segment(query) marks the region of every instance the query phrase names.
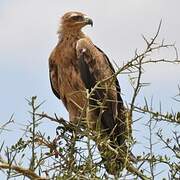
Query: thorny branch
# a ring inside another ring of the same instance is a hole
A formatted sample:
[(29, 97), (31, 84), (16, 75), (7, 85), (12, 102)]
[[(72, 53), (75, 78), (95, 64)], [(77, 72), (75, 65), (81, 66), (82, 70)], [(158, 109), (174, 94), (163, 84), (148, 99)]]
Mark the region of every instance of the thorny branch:
[(0, 169), (10, 169), (17, 172), (18, 173), (19, 173), (31, 179), (38, 180), (46, 180), (49, 178), (45, 178), (44, 176), (44, 178), (39, 176), (35, 173), (29, 169), (26, 169), (22, 167), (15, 165), (11, 165), (8, 163), (4, 163), (6, 162), (2, 163), (0, 161)]
[[(100, 143), (118, 156), (124, 154), (117, 148), (113, 148), (108, 140), (98, 138), (99, 134), (94, 132), (89, 129), (85, 128), (85, 124), (81, 123), (75, 125), (55, 115), (54, 118), (46, 113), (39, 113), (38, 111), (41, 104), (36, 105), (36, 97), (32, 97), (32, 99), (28, 101), (32, 109), (31, 113), (32, 118), (25, 130), (24, 135), (15, 144), (8, 148), (4, 148), (4, 142), (0, 148), (0, 170), (7, 174), (7, 179), (12, 177), (23, 176), (32, 179), (55, 179), (59, 180), (68, 179), (112, 179), (105, 171), (102, 159), (98, 155), (97, 147), (94, 142)], [(141, 105), (136, 105), (136, 101), (140, 91), (147, 84), (142, 82), (142, 78), (144, 71), (144, 67), (146, 64), (155, 63), (180, 64), (177, 50), (174, 44), (165, 44), (164, 40), (160, 43), (156, 43), (160, 31), (162, 22), (159, 23), (158, 29), (153, 38), (149, 40), (144, 36), (142, 36), (146, 44), (145, 49), (141, 52), (136, 51), (134, 57), (117, 70), (117, 72), (111, 77), (109, 77), (98, 82), (87, 96), (87, 102), (82, 110), (82, 114), (87, 110), (88, 102), (92, 97), (93, 93), (100, 87), (100, 85), (108, 81), (110, 82), (107, 91), (114, 80), (119, 74), (128, 74), (130, 78), (130, 83), (132, 87), (133, 91), (131, 100), (127, 106), (127, 120), (131, 123), (140, 123), (141, 120), (146, 121), (148, 114), (149, 120), (146, 127), (149, 133), (149, 134), (145, 134), (149, 144), (142, 144), (146, 147), (148, 147), (148, 151), (144, 147), (139, 154), (136, 154), (137, 160), (137, 165), (127, 160), (126, 170), (122, 171), (117, 178), (122, 179), (136, 179), (140, 178), (145, 180), (150, 179), (154, 179), (162, 172), (157, 172), (155, 167), (164, 163), (168, 168), (168, 176), (172, 179), (178, 179), (180, 176), (180, 135), (178, 131), (176, 131), (176, 127), (180, 125), (180, 112), (164, 113), (160, 110), (158, 111), (153, 109), (152, 104), (149, 106), (145, 99), (145, 106)], [(44, 119), (58, 124), (55, 137), (51, 137), (46, 133), (41, 133), (39, 126)], [(175, 57), (170, 60), (165, 58), (153, 59), (150, 54), (165, 48), (171, 48), (175, 53)], [(173, 137), (167, 139), (163, 134), (166, 129), (160, 128), (158, 127), (158, 123), (171, 124), (174, 128)], [(161, 144), (161, 148), (165, 148), (169, 150), (171, 154), (155, 154), (154, 145), (155, 147), (154, 138), (155, 136), (159, 138)], [(0, 134), (5, 128), (5, 126), (13, 122), (12, 117), (8, 122), (0, 127)], [(29, 168), (23, 168), (28, 164), (26, 158), (30, 151), (32, 156), (29, 159)], [(180, 87), (178, 86), (179, 91), (174, 99), (178, 102), (180, 102)], [(135, 114), (137, 113), (143, 116), (137, 121), (135, 121)], [(78, 118), (84, 123), (83, 115)], [(138, 145), (135, 138), (134, 139), (134, 146)]]

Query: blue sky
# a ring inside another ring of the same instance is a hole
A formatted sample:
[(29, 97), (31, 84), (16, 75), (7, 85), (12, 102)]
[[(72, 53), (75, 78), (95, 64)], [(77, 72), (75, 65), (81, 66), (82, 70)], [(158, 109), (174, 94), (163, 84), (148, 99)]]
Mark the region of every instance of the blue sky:
[[(142, 39), (141, 34), (151, 37), (153, 36), (161, 19), (163, 22), (159, 40), (164, 39), (168, 42), (172, 43), (176, 42), (176, 46), (180, 51), (180, 23), (178, 19), (180, 16), (180, 0), (167, 1), (159, 0), (154, 1), (150, 0), (117, 0), (113, 1), (107, 0), (93, 0), (89, 1), (79, 0), (37, 0), (26, 1), (24, 0), (18, 0), (4, 1), (0, 0), (0, 80), (1, 84), (0, 93), (0, 115), (1, 123), (6, 122), (13, 112), (15, 113), (14, 118), (17, 123), (25, 123), (29, 116), (27, 112), (28, 108), (25, 98), (37, 95), (40, 101), (46, 100), (42, 109), (51, 114), (55, 113), (67, 119), (68, 115), (62, 104), (56, 98), (51, 91), (48, 76), (48, 58), (51, 51), (57, 42), (57, 30), (60, 17), (66, 12), (70, 10), (76, 10), (81, 11), (89, 15), (94, 20), (94, 28), (85, 28), (84, 31), (92, 38), (93, 42), (105, 51), (111, 60), (113, 60), (120, 66), (134, 56), (135, 49), (142, 49), (145, 45)], [(140, 105), (144, 96), (151, 97), (158, 101), (162, 101), (165, 109), (170, 111), (172, 107), (178, 109), (178, 104), (173, 105), (174, 101), (170, 98), (177, 94), (177, 84), (180, 83), (179, 72), (179, 66), (171, 65), (151, 65), (146, 67), (146, 72), (144, 78), (145, 82), (150, 82), (151, 86), (142, 91), (138, 100)], [(131, 90), (129, 90), (128, 80), (128, 76), (119, 76), (122, 91), (124, 95), (123, 99), (129, 100), (131, 96)], [(15, 138), (6, 138), (7, 145), (13, 143), (20, 133), (16, 125), (16, 129), (7, 135)], [(49, 134), (55, 134), (55, 124), (49, 130)], [(172, 52), (167, 50), (165, 53), (167, 55)], [(47, 128), (45, 124), (44, 129)]]

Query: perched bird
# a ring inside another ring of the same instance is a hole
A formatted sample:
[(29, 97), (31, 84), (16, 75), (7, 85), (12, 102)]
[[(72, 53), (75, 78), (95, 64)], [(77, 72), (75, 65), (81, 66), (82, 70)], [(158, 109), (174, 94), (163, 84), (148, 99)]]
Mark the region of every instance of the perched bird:
[[(49, 59), (49, 73), (52, 90), (57, 98), (61, 99), (69, 114), (69, 118), (71, 122), (76, 124), (82, 119), (86, 119), (86, 128), (90, 128), (92, 130), (97, 131), (98, 122), (99, 122), (101, 131), (104, 137), (110, 140), (110, 148), (123, 147), (126, 152), (126, 147), (125, 143), (126, 137), (125, 133), (126, 129), (126, 123), (125, 110), (120, 92), (120, 87), (117, 79), (114, 74), (115, 72), (108, 58), (104, 52), (96, 46), (93, 43), (90, 38), (85, 35), (82, 31), (82, 28), (87, 25), (93, 25), (93, 21), (84, 14), (80, 12), (67, 12), (61, 19), (61, 21), (58, 32), (59, 36), (59, 40), (52, 52)], [(98, 148), (102, 156), (107, 172), (111, 174), (116, 174), (116, 172), (120, 166), (116, 164), (122, 164), (123, 158), (120, 160), (115, 159), (116, 155), (111, 155), (110, 151), (106, 146), (98, 145)], [(91, 98), (87, 98), (89, 94)]]

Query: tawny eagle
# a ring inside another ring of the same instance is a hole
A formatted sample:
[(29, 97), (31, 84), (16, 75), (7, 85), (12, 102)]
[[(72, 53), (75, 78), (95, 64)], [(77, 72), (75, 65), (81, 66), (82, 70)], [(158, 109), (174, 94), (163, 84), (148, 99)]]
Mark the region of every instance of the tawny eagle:
[[(59, 40), (52, 52), (49, 59), (49, 71), (52, 90), (57, 98), (61, 99), (69, 114), (69, 118), (72, 123), (76, 123), (79, 122), (79, 117), (82, 117), (82, 111), (87, 103), (87, 91), (89, 94), (93, 90), (91, 98), (89, 100), (89, 107), (88, 112), (84, 113), (85, 118), (87, 122), (87, 128), (94, 130), (96, 130), (97, 122), (100, 116), (100, 127), (112, 143), (111, 147), (117, 145), (122, 147), (125, 142), (125, 110), (120, 92), (120, 87), (117, 79), (114, 74), (115, 72), (106, 54), (101, 49), (94, 45), (90, 38), (85, 35), (82, 31), (82, 28), (87, 25), (93, 25), (93, 21), (84, 14), (80, 12), (68, 12), (62, 17), (58, 32), (59, 36)], [(109, 173), (113, 174), (117, 173), (109, 167), (114, 158), (109, 155), (101, 154), (106, 168)], [(98, 147), (101, 152), (103, 148), (99, 145)], [(94, 89), (98, 82), (99, 82), (98, 86)]]

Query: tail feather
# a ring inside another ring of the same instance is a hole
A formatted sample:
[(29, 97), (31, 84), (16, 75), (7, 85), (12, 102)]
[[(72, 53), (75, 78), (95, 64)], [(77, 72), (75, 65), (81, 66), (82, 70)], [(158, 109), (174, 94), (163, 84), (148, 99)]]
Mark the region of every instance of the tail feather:
[(103, 163), (106, 170), (109, 174), (116, 175), (122, 171), (124, 167), (124, 159), (125, 153), (120, 154), (120, 152), (116, 149), (110, 145), (105, 144), (100, 146), (98, 146), (98, 148), (100, 152)]
[[(132, 162), (136, 161), (136, 160), (133, 154), (129, 151), (127, 146), (126, 143), (127, 136), (126, 129), (126, 122), (125, 113), (124, 111), (121, 115), (122, 121), (118, 118), (114, 121), (112, 113), (113, 112), (108, 110), (103, 113), (101, 121), (102, 121), (103, 129), (107, 129), (104, 133), (103, 131), (101, 138), (106, 138), (107, 140), (103, 141), (106, 143), (100, 143), (102, 144), (97, 146), (100, 152), (102, 159), (104, 165), (106, 170), (109, 174), (116, 175), (122, 171), (124, 167), (126, 167), (127, 162), (131, 161)], [(111, 122), (111, 124), (108, 123)]]
[(130, 162), (136, 162), (136, 158), (135, 157), (132, 153), (133, 152), (128, 151), (126, 146), (120, 147), (115, 148), (114, 144), (113, 146), (112, 144), (110, 145), (105, 144), (103, 145), (98, 145), (98, 148), (100, 152), (102, 160), (106, 170), (109, 174), (116, 175), (118, 175), (129, 163)]

